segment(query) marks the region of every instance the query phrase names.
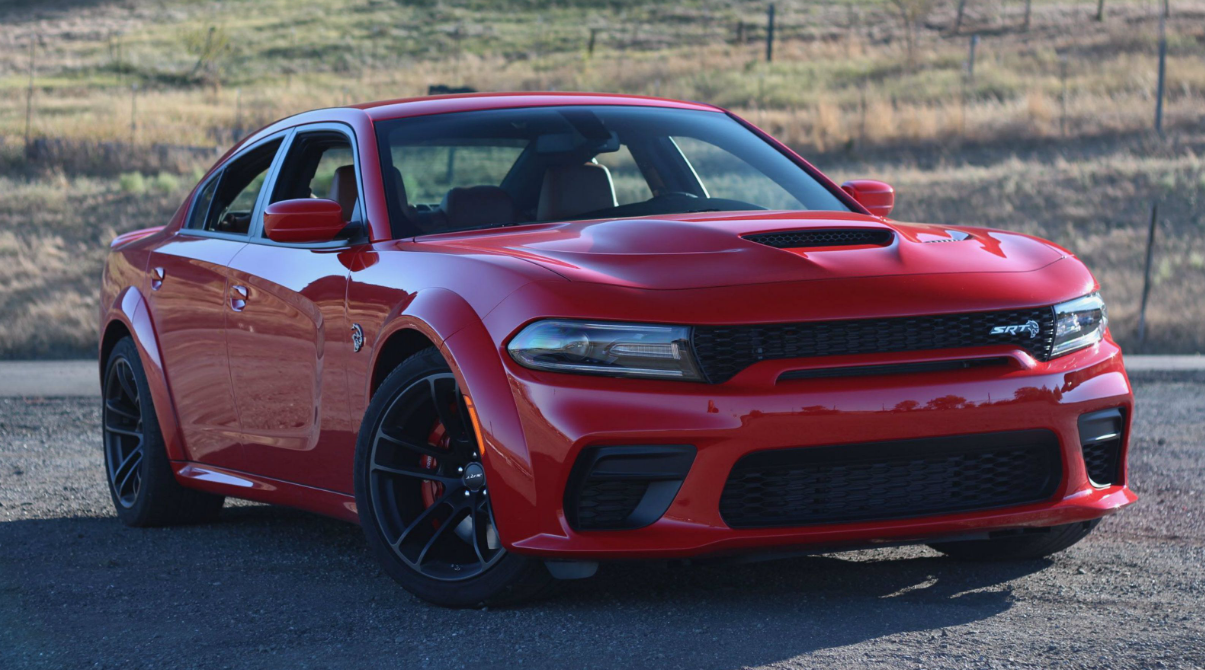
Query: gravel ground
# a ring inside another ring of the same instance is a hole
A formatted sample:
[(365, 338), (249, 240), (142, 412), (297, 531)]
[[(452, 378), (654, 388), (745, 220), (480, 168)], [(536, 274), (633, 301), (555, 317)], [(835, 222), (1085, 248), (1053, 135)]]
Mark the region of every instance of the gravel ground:
[(957, 563), (923, 547), (884, 549), (744, 565), (607, 564), (593, 580), (564, 583), (554, 598), (509, 610), (449, 611), (421, 604), (396, 586), (371, 561), (358, 527), (295, 511), (259, 505), (229, 503), (219, 524), (176, 529), (128, 530), (115, 520), (103, 482), (96, 401), (85, 399), (0, 399), (0, 667), (475, 667), (954, 667), (1205, 668), (1205, 379), (1150, 375), (1135, 383), (1139, 406), (1131, 472), (1141, 503), (1104, 522), (1091, 537), (1051, 560), (991, 565)]

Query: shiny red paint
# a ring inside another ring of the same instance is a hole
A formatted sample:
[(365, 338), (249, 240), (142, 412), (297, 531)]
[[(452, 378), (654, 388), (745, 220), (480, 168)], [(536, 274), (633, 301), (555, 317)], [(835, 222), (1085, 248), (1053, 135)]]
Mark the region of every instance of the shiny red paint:
[(889, 215), (894, 205), (894, 189), (886, 183), (874, 180), (861, 179), (846, 181), (840, 187), (873, 215), (884, 217)]
[[(571, 104), (649, 105), (720, 111), (703, 104), (590, 94), (501, 94), (417, 99), (309, 112), (277, 122), (248, 138), (245, 144), (310, 123), (346, 125), (356, 144), (366, 238), (341, 245), (312, 247), (198, 236), (182, 227), (188, 201), (167, 225), (115, 239), (102, 283), (102, 359), (114, 336), (130, 332), (139, 346), (177, 477), (186, 486), (356, 520), (352, 468), (356, 434), (392, 344), (423, 338), (442, 352), (478, 412), (491, 495), (502, 543), (511, 551), (549, 557), (671, 557), (796, 545), (823, 546), (938, 538), (980, 529), (1054, 525), (1104, 516), (1137, 499), (1126, 484), (1099, 489), (1088, 482), (1075, 433), (1080, 413), (1121, 406), (1129, 422), (1133, 404), (1119, 349), (1111, 340), (1044, 363), (1013, 347), (767, 361), (753, 365), (721, 385), (554, 374), (519, 367), (504, 350), (509, 339), (534, 319), (553, 317), (703, 325), (903, 316), (1045, 306), (1090, 293), (1098, 285), (1083, 264), (1056, 245), (1014, 232), (885, 221), (894, 193), (878, 182), (849, 182), (844, 195), (854, 212), (701, 213), (636, 220), (575, 221), (391, 239), (373, 123), (384, 119), (482, 109)], [(732, 530), (718, 516), (718, 498), (732, 463), (749, 451), (1021, 429), (1050, 428), (1063, 444), (1064, 480), (1054, 501), (1009, 509), (817, 527)], [(576, 532), (569, 528), (562, 506), (569, 470), (582, 448), (618, 444), (694, 444), (699, 454), (667, 514), (649, 527), (630, 531)], [(747, 233), (839, 226), (894, 229), (896, 239), (886, 247), (782, 252), (741, 239)], [(776, 381), (784, 370), (956, 358), (1007, 356), (1010, 366), (896, 376)], [(970, 236), (956, 244), (926, 244), (955, 234)], [(363, 350), (353, 344), (353, 323), (363, 329)], [(816, 170), (775, 142), (809, 172)]]
[(265, 233), (269, 239), (279, 242), (308, 243), (333, 241), (346, 225), (342, 215), (342, 207), (336, 202), (326, 199), (294, 199), (274, 203), (265, 208), (263, 215), (263, 224)]

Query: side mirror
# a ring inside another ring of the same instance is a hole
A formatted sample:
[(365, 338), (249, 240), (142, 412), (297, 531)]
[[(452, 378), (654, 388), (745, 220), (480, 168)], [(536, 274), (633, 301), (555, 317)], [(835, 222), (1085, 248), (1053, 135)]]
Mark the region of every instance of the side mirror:
[(894, 204), (894, 191), (891, 186), (883, 182), (872, 180), (849, 180), (840, 187), (873, 215), (885, 217), (891, 212)]
[(343, 231), (347, 224), (343, 219), (342, 208), (337, 202), (327, 199), (302, 198), (281, 201), (268, 205), (263, 215), (265, 233), (269, 239), (278, 242), (303, 243), (316, 243), (333, 241)]

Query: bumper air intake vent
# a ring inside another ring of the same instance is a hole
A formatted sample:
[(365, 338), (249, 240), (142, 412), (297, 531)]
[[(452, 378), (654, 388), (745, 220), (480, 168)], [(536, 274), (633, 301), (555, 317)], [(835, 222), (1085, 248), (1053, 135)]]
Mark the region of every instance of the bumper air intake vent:
[(654, 523), (665, 513), (681, 485), (693, 461), (696, 451), (692, 445), (658, 445), (654, 446), (630, 446), (590, 447), (583, 451), (573, 467), (565, 494), (564, 509), (571, 527), (577, 530), (615, 530), (640, 528)]
[(731, 528), (783, 527), (893, 519), (965, 512), (1034, 503), (1052, 498), (1061, 480), (1061, 460), (1058, 438), (1047, 429), (999, 433), (860, 444), (761, 451), (744, 456), (734, 465), (722, 493), (719, 512)]
[(1121, 483), (1121, 457), (1123, 440), (1124, 420), (1121, 409), (1112, 409), (1081, 415), (1078, 421), (1078, 426), (1082, 452), (1088, 476), (1093, 484), (1102, 487)]

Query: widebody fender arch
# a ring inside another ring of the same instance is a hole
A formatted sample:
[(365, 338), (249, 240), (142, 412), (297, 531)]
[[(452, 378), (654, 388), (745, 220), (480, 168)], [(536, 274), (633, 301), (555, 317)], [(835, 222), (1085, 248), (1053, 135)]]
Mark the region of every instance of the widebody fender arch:
[[(470, 397), (479, 420), (483, 445), (482, 457), (487, 467), (490, 494), (496, 515), (515, 522), (500, 525), (500, 538), (504, 546), (510, 546), (512, 539), (524, 538), (526, 529), (512, 527), (526, 519), (535, 519), (535, 490), (531, 463), (517, 407), (495, 343), (478, 314), (468, 302), (455, 292), (439, 287), (416, 292), (411, 299), (398, 305), (381, 327), (374, 341), (373, 355), (363, 376), (361, 398), (365, 408), (370, 399), (372, 371), (377, 364), (385, 344), (393, 336), (407, 329), (420, 333), (439, 349), (455, 375), (464, 393)], [(361, 407), (357, 425), (364, 415)]]
[(136, 286), (128, 286), (115, 296), (102, 321), (101, 338), (100, 373), (103, 384), (104, 369), (107, 363), (105, 346), (106, 336), (114, 325), (120, 323), (130, 334), (138, 349), (143, 368), (146, 374), (161, 432), (164, 438), (169, 459), (183, 461), (186, 457), (174, 403), (169, 392), (158, 340), (146, 298)]

